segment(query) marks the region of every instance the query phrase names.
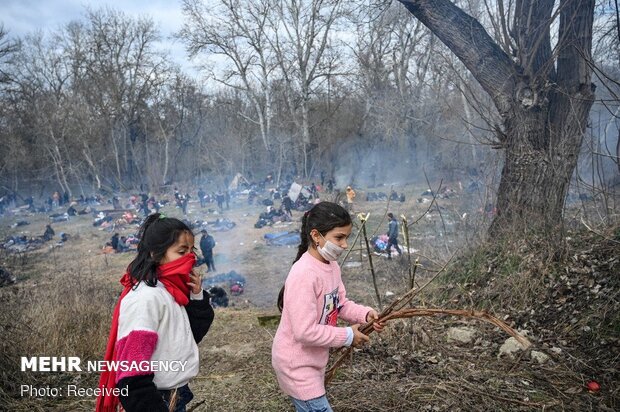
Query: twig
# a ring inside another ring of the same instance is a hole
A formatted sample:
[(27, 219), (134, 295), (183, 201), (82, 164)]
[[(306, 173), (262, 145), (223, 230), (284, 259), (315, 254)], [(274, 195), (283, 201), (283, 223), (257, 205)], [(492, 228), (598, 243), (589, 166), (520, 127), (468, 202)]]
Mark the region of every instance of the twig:
[(366, 229), (366, 225), (364, 224), (368, 219), (370, 214), (369, 213), (364, 216), (361, 212), (357, 217), (363, 222), (362, 229), (367, 251), (370, 268), (372, 276), (373, 284), (375, 290), (378, 306), (381, 311), (382, 305), (381, 299), (376, 280), (376, 275), (372, 259), (372, 256), (368, 239)]
[[(414, 287), (393, 302), (379, 314), (379, 319), (386, 317), (394, 311), (399, 311), (411, 302), (413, 298), (435, 280), (440, 274), (444, 272), (448, 265), (456, 255), (455, 252), (440, 270), (425, 284), (419, 289)], [(326, 384), (332, 379), (338, 366), (345, 360), (348, 355), (352, 353), (353, 346), (343, 347), (334, 352), (333, 356), (338, 356), (332, 367), (327, 371), (325, 380)], [(359, 328), (359, 331), (367, 335), (368, 334), (373, 332), (373, 322), (368, 322)]]
[(603, 234), (597, 231), (590, 227), (586, 223), (583, 219), (583, 217), (580, 218), (582, 224), (590, 231), (593, 233), (594, 233), (606, 240), (609, 241), (613, 242), (617, 244), (620, 244), (620, 241), (617, 241), (613, 239), (609, 238)]
[[(344, 257), (340, 262), (341, 265), (345, 262), (348, 257), (353, 249), (353, 246), (352, 248), (348, 250)], [(357, 240), (362, 232), (361, 227), (353, 241), (351, 244), (354, 245), (352, 246), (356, 245)], [(363, 221), (362, 223), (362, 227), (364, 227), (366, 223), (366, 221)]]
[(408, 262), (409, 286), (410, 289), (414, 288), (415, 284), (415, 274), (420, 260), (416, 257), (415, 265), (412, 269), (411, 256), (411, 249), (409, 233), (409, 228), (407, 224), (407, 219), (405, 215), (401, 215), (402, 220), (403, 224), (405, 243), (407, 250)]
[[(371, 238), (373, 238), (382, 226), (385, 219), (389, 211), (389, 207), (391, 202), (391, 198), (389, 195), (388, 198), (384, 214), (378, 224), (371, 236)], [(393, 190), (393, 184), (390, 188), (390, 194)]]
[(426, 211), (417, 219), (408, 225), (411, 226), (418, 222), (429, 212), (432, 207), (436, 202), (436, 193), (441, 189), (443, 180), (442, 178), (438, 187), (437, 192), (433, 191), (431, 187), (431, 191), (433, 194), (433, 198)]
[[(436, 203), (438, 214), (439, 212), (440, 219), (442, 223), (443, 231), (444, 246), (445, 246), (447, 252), (450, 253), (448, 245), (445, 239), (447, 232), (444, 219), (440, 209), (440, 207), (438, 203)], [(429, 188), (432, 192), (432, 187), (429, 180), (425, 170), (423, 167), (423, 172)], [(432, 194), (435, 196), (435, 193)]]

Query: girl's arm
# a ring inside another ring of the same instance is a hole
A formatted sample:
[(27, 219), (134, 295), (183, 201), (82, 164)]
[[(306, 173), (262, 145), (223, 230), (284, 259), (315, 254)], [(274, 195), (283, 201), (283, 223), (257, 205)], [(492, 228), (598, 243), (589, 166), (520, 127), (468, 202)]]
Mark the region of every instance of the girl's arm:
[(189, 303), (185, 307), (187, 312), (193, 336), (196, 343), (199, 343), (207, 333), (214, 319), (214, 312), (211, 306), (204, 290), (201, 290), (201, 294), (191, 294)]
[(119, 395), (119, 399), (121, 404), (126, 412), (140, 412), (144, 411), (155, 412), (168, 412), (169, 410), (161, 395), (153, 382), (154, 374), (150, 374), (124, 378), (118, 381), (117, 388), (122, 389), (128, 387), (128, 396)]
[[(121, 338), (117, 340), (115, 349), (117, 361), (139, 362), (144, 361), (149, 361), (154, 353), (158, 338), (157, 330), (161, 309), (157, 301), (157, 297), (153, 295), (142, 295), (141, 300), (124, 298), (121, 304), (119, 319), (119, 329), (118, 334)], [(120, 395), (119, 400), (125, 411), (130, 412), (150, 411), (161, 412), (169, 411), (153, 380), (154, 373), (147, 371), (118, 371), (116, 386), (121, 389), (127, 388), (127, 396)]]
[[(284, 298), (284, 309), (288, 314), (292, 328), (293, 336), (295, 340), (306, 345), (322, 347), (342, 347), (347, 341), (347, 328), (319, 324), (319, 319), (317, 319), (318, 308), (317, 296), (320, 292), (320, 287), (315, 284), (316, 278), (310, 273), (294, 273), (292, 272), (286, 282)], [(324, 299), (320, 295), (318, 299)]]

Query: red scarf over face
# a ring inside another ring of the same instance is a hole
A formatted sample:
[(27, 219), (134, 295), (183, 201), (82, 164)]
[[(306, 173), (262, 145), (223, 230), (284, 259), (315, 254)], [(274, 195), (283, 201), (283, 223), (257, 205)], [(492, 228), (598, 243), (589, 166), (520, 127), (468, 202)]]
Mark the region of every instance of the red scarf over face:
[[(157, 269), (157, 280), (162, 283), (178, 304), (184, 306), (189, 303), (190, 286), (186, 284), (191, 281), (189, 274), (195, 264), (196, 258), (193, 253), (189, 253), (173, 261), (160, 265)], [(127, 271), (123, 276), (120, 281), (124, 288), (116, 305), (113, 313), (111, 329), (104, 358), (105, 361), (110, 361), (117, 360), (115, 349), (115, 345), (117, 340), (118, 324), (121, 300), (127, 295), (134, 285), (133, 280)], [(103, 394), (103, 388), (110, 390), (116, 387), (116, 371), (112, 370), (102, 372), (100, 378), (99, 387), (102, 392), (98, 397), (96, 407), (96, 412), (116, 412), (119, 402), (118, 397), (110, 394)]]

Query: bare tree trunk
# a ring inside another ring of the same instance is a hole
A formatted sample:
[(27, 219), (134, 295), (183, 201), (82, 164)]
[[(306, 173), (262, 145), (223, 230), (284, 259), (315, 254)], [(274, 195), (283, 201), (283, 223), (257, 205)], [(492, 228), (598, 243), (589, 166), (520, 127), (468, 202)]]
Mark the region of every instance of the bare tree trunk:
[(98, 171), (97, 170), (91, 157), (88, 152), (88, 147), (85, 140), (84, 142), (83, 140), (84, 147), (82, 151), (83, 154), (85, 159), (90, 167), (93, 174), (97, 183), (97, 190), (101, 189), (101, 182)]
[(117, 179), (120, 185), (121, 183), (122, 186), (122, 178), (120, 162), (120, 155), (118, 147), (115, 136), (115, 126), (113, 126), (111, 132), (111, 140), (113, 145), (113, 149), (115, 158), (115, 163), (117, 175)]
[(515, 11), (515, 33), (511, 33), (517, 46), (518, 61), (514, 62), (491, 38), (478, 21), (447, 0), (400, 0), (408, 10), (432, 31), (463, 63), (493, 100), (503, 122), (495, 129), (499, 143), (506, 151), (497, 200), (497, 214), (489, 230), (491, 237), (501, 236), (506, 231), (518, 229), (554, 236), (559, 233), (554, 229), (562, 224), (562, 212), (571, 176), (575, 168), (594, 94), (589, 63), (591, 51), (594, 0), (560, 0), (559, 12), (560, 20), (557, 45), (554, 53), (551, 48), (550, 27), (553, 22), (554, 0), (525, 0), (517, 3)]

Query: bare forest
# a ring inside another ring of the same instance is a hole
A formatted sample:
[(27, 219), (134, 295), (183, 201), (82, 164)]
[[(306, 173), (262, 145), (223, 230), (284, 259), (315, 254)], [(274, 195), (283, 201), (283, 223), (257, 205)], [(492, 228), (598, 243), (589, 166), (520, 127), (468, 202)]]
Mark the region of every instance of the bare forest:
[[(270, 347), (279, 317), (275, 303), (298, 247), (301, 218), (312, 205), (327, 200), (348, 207), (354, 226), (345, 256), (339, 261), (348, 293), (357, 301), (376, 308), (389, 325), (364, 348), (332, 353), (328, 397), (335, 411), (620, 410), (620, 14), (618, 0), (174, 0), (184, 19), (172, 36), (164, 35), (154, 17), (132, 15), (119, 8), (84, 6), (81, 18), (16, 37), (10, 21), (0, 16), (0, 300), (5, 312), (0, 318), (0, 410), (93, 410), (95, 397), (24, 396), (22, 387), (97, 386), (97, 375), (84, 373), (39, 374), (19, 369), (21, 356), (76, 356), (93, 361), (102, 357), (122, 273), (132, 258), (140, 224), (154, 211), (186, 221), (199, 242), (204, 228), (214, 235), (216, 275), (241, 276), (216, 312), (215, 323), (200, 347), (201, 369), (193, 384), (195, 411), (281, 411), (293, 408), (279, 389), (270, 364)], [(397, 220), (398, 254), (387, 243), (388, 212)], [(222, 286), (221, 278), (202, 270), (204, 287)], [(165, 47), (172, 42), (184, 46), (182, 61)]]

